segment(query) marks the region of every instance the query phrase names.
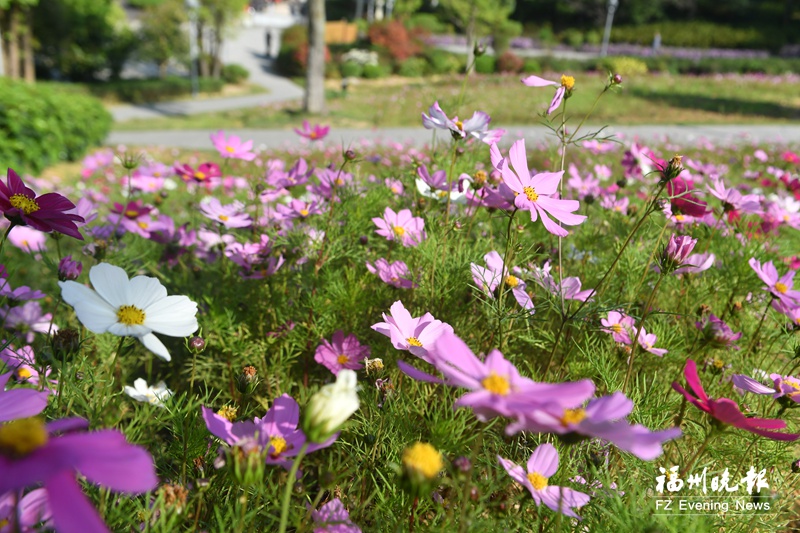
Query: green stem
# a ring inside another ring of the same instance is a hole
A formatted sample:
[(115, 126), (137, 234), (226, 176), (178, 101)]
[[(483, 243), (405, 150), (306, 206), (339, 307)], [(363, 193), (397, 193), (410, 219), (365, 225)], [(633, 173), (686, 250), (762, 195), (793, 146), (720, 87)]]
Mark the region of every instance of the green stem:
[(287, 484), (284, 491), (281, 508), (281, 515), (279, 533), (285, 533), (288, 522), (289, 506), (297, 472), (299, 468), (301, 460), (305, 455), (309, 446), (309, 441), (306, 441), (302, 446), (292, 465), (288, 475)]
[(503, 345), (502, 316), (504, 308), (504, 295), (507, 278), (506, 271), (510, 276), (510, 270), (508, 266), (510, 258), (512, 246), (511, 239), (511, 233), (514, 217), (518, 209), (515, 207), (510, 216), (506, 234), (506, 248), (504, 252), (502, 268), (504, 272), (501, 273), (501, 280), (498, 293), (498, 338), (499, 346), (498, 350), (503, 351)]
[(635, 291), (633, 293), (633, 298), (635, 298), (639, 293), (643, 285), (647, 275), (649, 268), (652, 263), (654, 256), (659, 247), (661, 239), (662, 239), (666, 229), (671, 220), (667, 219), (658, 237), (649, 257), (641, 277)]
[(9, 226), (5, 232), (4, 233), (1, 240), (0, 241), (0, 256), (2, 255), (2, 251), (5, 243), (10, 232), (16, 225), (14, 222), (11, 222)]
[(712, 437), (715, 433), (713, 429), (709, 431), (700, 447), (695, 454), (679, 473), (679, 477), (683, 477), (686, 472), (691, 468), (700, 456), (705, 450)]
[[(588, 118), (593, 112), (596, 106), (600, 99), (609, 89), (611, 85), (606, 85), (602, 91), (598, 94), (589, 110), (579, 123), (576, 128), (567, 140), (567, 143), (571, 143), (573, 139)], [(566, 105), (566, 99), (565, 101), (565, 107)]]
[(649, 296), (644, 308), (634, 339), (632, 339), (633, 345), (630, 358), (629, 357), (628, 367), (622, 389), (623, 393), (626, 391), (627, 385), (631, 377), (634, 360), (639, 344), (638, 338), (643, 328), (645, 320), (649, 313), (650, 306), (651, 306), (662, 280), (665, 278), (665, 274), (662, 272)]
[(447, 227), (449, 222), (450, 209), (451, 205), (451, 185), (454, 168), (457, 155), (458, 151), (458, 145), (454, 141), (453, 146), (453, 152), (451, 157), (451, 161), (447, 177), (447, 196), (445, 218), (445, 227)]
[[(559, 197), (563, 199), (563, 174), (565, 167), (565, 162), (567, 145), (566, 138), (566, 114), (567, 100), (565, 99), (563, 104), (561, 124), (561, 145), (560, 170), (562, 173), (562, 179), (559, 180)], [(559, 234), (558, 239), (558, 258), (560, 305), (562, 324), (566, 315), (563, 285), (563, 248), (562, 243), (563, 239)], [(563, 223), (558, 219), (558, 226), (563, 229)]]

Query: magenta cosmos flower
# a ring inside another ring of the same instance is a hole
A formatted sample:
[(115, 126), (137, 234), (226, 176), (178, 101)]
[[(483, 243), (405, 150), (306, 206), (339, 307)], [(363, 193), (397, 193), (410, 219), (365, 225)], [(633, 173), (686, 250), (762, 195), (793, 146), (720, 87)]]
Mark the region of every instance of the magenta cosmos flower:
[(579, 202), (575, 200), (565, 200), (551, 196), (557, 193), (558, 185), (563, 175), (563, 171), (552, 173), (541, 173), (532, 177), (528, 168), (524, 139), (520, 139), (513, 144), (509, 152), (509, 158), (502, 158), (496, 144), (491, 147), (492, 162), (496, 169), (502, 173), (503, 181), (516, 195), (514, 202), (516, 207), (521, 210), (530, 211), (531, 215), (531, 220), (535, 222), (540, 215), (545, 228), (551, 233), (563, 237), (569, 235), (566, 230), (551, 220), (549, 215), (564, 224), (572, 226), (580, 224), (588, 217), (574, 214), (579, 208)]
[(590, 495), (569, 488), (549, 485), (549, 478), (553, 476), (558, 469), (559, 461), (558, 452), (552, 444), (545, 443), (538, 446), (533, 452), (528, 461), (525, 469), (509, 460), (497, 455), (499, 463), (513, 479), (525, 487), (531, 494), (538, 507), (543, 503), (552, 510), (574, 518), (580, 518), (573, 509), (582, 507), (590, 501)]
[(14, 525), (18, 527), (17, 531), (24, 533), (38, 532), (43, 529), (54, 529), (52, 514), (49, 507), (46, 489), (34, 489), (20, 498), (18, 493), (10, 492), (0, 496), (0, 533), (15, 533)]
[(313, 533), (361, 533), (361, 529), (350, 520), (349, 513), (339, 498), (335, 498), (321, 507), (319, 510), (312, 511), (313, 529)]
[(49, 391), (40, 392), (36, 390), (27, 388), (19, 388), (6, 390), (6, 386), (14, 373), (10, 372), (5, 374), (0, 375), (0, 424), (13, 420), (35, 416), (42, 412), (47, 406)]
[(362, 361), (370, 356), (370, 347), (360, 343), (355, 335), (351, 334), (345, 337), (342, 330), (337, 330), (330, 341), (323, 339), (321, 344), (317, 348), (315, 354), (315, 360), (330, 370), (334, 375), (338, 374), (340, 370), (345, 369), (357, 370), (363, 368)]
[(84, 218), (76, 214), (67, 212), (76, 208), (74, 204), (62, 195), (55, 193), (48, 193), (41, 196), (36, 196), (35, 192), (26, 186), (14, 170), (9, 168), (7, 174), (7, 183), (0, 182), (0, 208), (6, 218), (16, 225), (29, 226), (44, 233), (56, 231), (83, 241), (83, 237), (79, 232), (76, 223), (84, 223)]
[(232, 135), (226, 138), (223, 130), (219, 130), (217, 133), (210, 136), (211, 140), (221, 157), (239, 159), (246, 161), (251, 161), (256, 158), (256, 154), (252, 152), (253, 143), (252, 139), (243, 143), (238, 136)]
[(691, 194), (693, 185), (692, 182), (681, 177), (677, 177), (667, 182), (666, 189), (669, 196), (671, 212), (677, 217), (684, 215), (699, 218), (703, 217), (708, 211), (707, 203), (699, 199)]
[(795, 272), (791, 270), (787, 271), (783, 276), (779, 277), (776, 269), (772, 261), (762, 264), (754, 258), (751, 258), (748, 263), (758, 276), (767, 286), (765, 290), (769, 290), (772, 295), (783, 303), (793, 307), (800, 304), (800, 291), (793, 290), (793, 280)]
[(712, 399), (706, 394), (700, 382), (695, 361), (690, 359), (686, 364), (684, 373), (688, 385), (694, 395), (686, 390), (675, 381), (672, 385), (673, 389), (680, 393), (691, 403), (701, 410), (707, 413), (717, 421), (725, 425), (730, 425), (774, 440), (793, 441), (800, 438), (800, 434), (782, 433), (774, 430), (786, 428), (786, 422), (778, 419), (769, 419), (745, 416), (734, 401), (728, 398)]
[(199, 165), (196, 169), (187, 164), (177, 165), (174, 168), (175, 172), (186, 182), (204, 183), (213, 178), (218, 178), (222, 176), (220, 168), (216, 163), (207, 162)]
[[(233, 422), (206, 407), (202, 407), (203, 418), (209, 431), (230, 446), (235, 446), (250, 450), (256, 450), (265, 453), (265, 464), (276, 464), (288, 469), (292, 463), (291, 457), (297, 456), (307, 437), (298, 427), (299, 419), (299, 407), (296, 400), (285, 394), (275, 400), (263, 418), (256, 418), (252, 421)], [(337, 433), (323, 443), (309, 445), (307, 449), (308, 453), (331, 445), (339, 435)]]
[(466, 388), (472, 390), (455, 401), (455, 407), (471, 407), (477, 417), (481, 422), (497, 416), (514, 417), (517, 410), (508, 406), (520, 398), (547, 398), (565, 405), (580, 404), (593, 394), (594, 386), (591, 380), (557, 384), (539, 383), (520, 375), (515, 366), (504, 358), (503, 354), (497, 350), (490, 351), (484, 362), (478, 359), (462, 339), (451, 332), (445, 332), (437, 340), (431, 353), (434, 365), (445, 377), (444, 384)]
[(559, 107), (564, 98), (569, 96), (574, 87), (575, 81), (573, 76), (562, 75), (559, 82), (544, 79), (534, 75), (532, 75), (521, 80), (524, 85), (531, 87), (538, 87), (553, 86), (558, 87), (548, 108), (547, 113), (549, 115)]
[(317, 124), (311, 126), (308, 120), (304, 120), (302, 130), (295, 128), (294, 131), (300, 136), (310, 140), (322, 140), (328, 135), (330, 128), (329, 126), (324, 126)]
[(775, 399), (786, 397), (796, 403), (800, 403), (800, 380), (792, 375), (783, 376), (774, 372), (768, 376), (773, 382), (773, 386), (769, 387), (750, 377), (740, 374), (732, 375), (732, 381), (735, 386), (747, 392), (764, 395), (770, 395)]
[(653, 432), (641, 424), (631, 425), (626, 417), (633, 411), (633, 402), (620, 392), (615, 393), (589, 401), (585, 408), (579, 404), (565, 407), (545, 398), (533, 396), (509, 402), (509, 407), (516, 411), (517, 420), (506, 428), (506, 433), (510, 435), (523, 430), (542, 433), (553, 433), (570, 443), (587, 438), (598, 438), (611, 442), (619, 448), (629, 452), (643, 460), (652, 460), (662, 454), (662, 443), (680, 436), (682, 431), (677, 427)]
[(424, 220), (419, 217), (413, 217), (412, 212), (408, 209), (404, 209), (396, 213), (390, 208), (386, 207), (383, 218), (374, 217), (372, 220), (379, 229), (375, 232), (391, 241), (398, 241), (405, 247), (414, 247), (427, 238), (424, 228)]
[(659, 259), (659, 271), (666, 273), (670, 273), (685, 263), (696, 245), (697, 241), (689, 236), (680, 236), (673, 234), (668, 243), (661, 252)]
[(43, 484), (56, 530), (63, 533), (92, 533), (109, 531), (88, 499), (83, 494), (76, 473), (90, 482), (127, 494), (137, 494), (153, 490), (158, 484), (152, 457), (145, 449), (128, 443), (123, 434), (115, 430), (83, 431), (88, 428), (88, 421), (78, 418), (57, 420), (46, 425), (38, 417), (12, 421), (0, 427), (0, 494)]

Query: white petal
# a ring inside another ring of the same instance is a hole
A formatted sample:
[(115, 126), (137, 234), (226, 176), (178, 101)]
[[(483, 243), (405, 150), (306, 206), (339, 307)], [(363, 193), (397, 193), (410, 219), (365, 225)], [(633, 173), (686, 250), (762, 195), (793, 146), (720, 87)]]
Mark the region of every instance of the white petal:
[(143, 310), (157, 301), (167, 296), (167, 289), (155, 278), (144, 276), (136, 276), (130, 280), (129, 286), (131, 299), (129, 303)]
[(171, 357), (167, 349), (161, 341), (156, 336), (151, 333), (139, 337), (140, 342), (149, 350), (159, 357), (167, 361), (171, 361)]
[(107, 328), (107, 332), (120, 336), (126, 336), (139, 337), (151, 333), (152, 329), (144, 325), (133, 325), (129, 326), (118, 322), (116, 322)]
[(135, 390), (141, 393), (146, 393), (148, 389), (148, 387), (146, 382), (143, 378), (139, 378), (134, 381), (134, 386)]
[(98, 294), (115, 308), (131, 303), (129, 291), (129, 283), (128, 276), (122, 268), (111, 265), (107, 263), (101, 263), (91, 268), (89, 275), (91, 283)]
[(59, 282), (63, 300), (73, 307), (79, 320), (86, 328), (95, 333), (105, 333), (112, 326), (117, 323), (116, 309), (104, 299), (95, 291), (79, 283), (72, 281)]
[(189, 335), (197, 330), (198, 326), (196, 317), (197, 309), (197, 304), (185, 296), (173, 295), (164, 298), (154, 303), (145, 309), (145, 320), (144, 325), (156, 332), (171, 336), (181, 337)]

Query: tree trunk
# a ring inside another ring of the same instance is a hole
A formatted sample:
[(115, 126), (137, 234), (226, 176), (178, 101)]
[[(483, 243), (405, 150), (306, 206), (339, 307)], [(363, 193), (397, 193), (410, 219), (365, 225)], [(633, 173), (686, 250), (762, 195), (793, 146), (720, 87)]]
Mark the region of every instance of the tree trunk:
[(326, 20), (324, 0), (308, 0), (308, 50), (306, 80), (306, 87), (304, 107), (306, 112), (319, 114), (325, 112), (325, 97), (324, 86), (325, 64), (325, 24)]
[(466, 29), (467, 43), (468, 51), (467, 49), (466, 76), (472, 73), (474, 69), (476, 38), (476, 15), (475, 4), (473, 3), (469, 21)]
[(6, 36), (7, 56), (7, 62), (5, 65), (7, 76), (12, 79), (18, 79), (20, 68), (19, 45), (19, 27), (18, 6), (12, 2), (8, 10), (9, 24)]
[(2, 62), (0, 62), (0, 75), (6, 75), (9, 58), (8, 57), (8, 44), (7, 40), (8, 32), (8, 14), (4, 10), (0, 10), (0, 51), (2, 54)]
[(36, 78), (35, 71), (33, 44), (33, 11), (28, 7), (25, 11), (25, 26), (22, 33), (23, 64), (24, 78), (27, 83), (34, 83)]
[(159, 75), (160, 79), (166, 79), (167, 75), (167, 73), (168, 61), (163, 61), (158, 64)]
[(205, 44), (205, 27), (203, 23), (198, 20), (196, 31), (196, 36), (197, 44), (199, 73), (200, 77), (208, 77), (210, 72), (209, 64), (207, 59), (208, 57)]
[(212, 68), (211, 76), (216, 79), (220, 78), (222, 66), (221, 57), (221, 52), (223, 40), (224, 22), (224, 18), (221, 12), (216, 12), (214, 19), (214, 37), (211, 68)]

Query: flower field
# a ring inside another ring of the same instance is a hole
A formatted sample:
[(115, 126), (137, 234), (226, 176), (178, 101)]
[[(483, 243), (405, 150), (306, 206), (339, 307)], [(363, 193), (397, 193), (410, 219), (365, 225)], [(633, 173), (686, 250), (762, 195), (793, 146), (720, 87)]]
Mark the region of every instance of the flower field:
[[(210, 137), (208, 152), (101, 150), (85, 158), (79, 176), (43, 179), (10, 169), (0, 185), (3, 334), (0, 349), (0, 531), (332, 531), (616, 531), (789, 531), (798, 526), (800, 410), (800, 291), (792, 283), (800, 261), (800, 157), (793, 146), (643, 143), (633, 139), (607, 139), (569, 112), (570, 96), (581, 81), (566, 75), (555, 81), (529, 76), (524, 82), (555, 142), (537, 145), (509, 137), (483, 111), (429, 103), (420, 121), (437, 135), (424, 149), (398, 143), (335, 146), (326, 127), (305, 122), (295, 133), (306, 139), (293, 150), (265, 151), (222, 130)], [(621, 84), (611, 76), (594, 103)]]

